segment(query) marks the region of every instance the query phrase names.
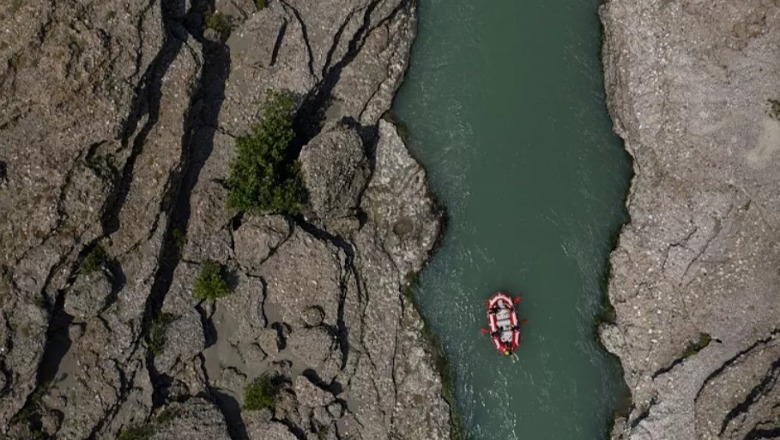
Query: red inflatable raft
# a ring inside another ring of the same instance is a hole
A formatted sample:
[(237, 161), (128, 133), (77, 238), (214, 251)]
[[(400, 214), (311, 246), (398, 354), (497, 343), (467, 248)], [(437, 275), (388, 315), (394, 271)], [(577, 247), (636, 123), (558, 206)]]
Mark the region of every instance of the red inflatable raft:
[(522, 299), (518, 296), (514, 298), (500, 291), (493, 294), (486, 302), (489, 330), (483, 329), (483, 333), (489, 334), (492, 342), (494, 346), (500, 353), (508, 356), (513, 354), (521, 342), (521, 334), (520, 325), (524, 324), (525, 320), (520, 321), (517, 316), (516, 305)]

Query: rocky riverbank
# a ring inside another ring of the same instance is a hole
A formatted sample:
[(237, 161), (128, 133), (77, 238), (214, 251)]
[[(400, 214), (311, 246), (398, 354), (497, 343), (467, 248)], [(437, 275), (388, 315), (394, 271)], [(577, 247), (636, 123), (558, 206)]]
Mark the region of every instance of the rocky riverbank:
[[(5, 1), (0, 8), (0, 73), (0, 243), (0, 431), (4, 438), (114, 439), (124, 434), (133, 438), (328, 439), (450, 438), (449, 411), (417, 311), (402, 293), (409, 275), (421, 270), (440, 230), (440, 213), (427, 193), (424, 172), (409, 155), (393, 124), (383, 119), (405, 71), (415, 30), (414, 0), (299, 1), (273, 0), (52, 2)], [(290, 92), (297, 100), (294, 148), (310, 198), (302, 216), (250, 215), (226, 209), (226, 178), (235, 153), (234, 140), (262, 117), (261, 105), (270, 90)], [(204, 261), (216, 261), (230, 273), (231, 294), (212, 302), (193, 298), (193, 285)], [(274, 376), (278, 390), (274, 406), (257, 411), (242, 410), (245, 386), (264, 373)]]
[(767, 439), (780, 437), (780, 176), (780, 4), (776, 0), (722, 1), (610, 0), (600, 9), (604, 28), (603, 55), (608, 102), (615, 128), (633, 157), (635, 174), (627, 202), (630, 218), (611, 257), (610, 299), (616, 310), (616, 322), (601, 326), (601, 339), (609, 350), (619, 356), (634, 401), (627, 418), (618, 418), (611, 437), (618, 439)]

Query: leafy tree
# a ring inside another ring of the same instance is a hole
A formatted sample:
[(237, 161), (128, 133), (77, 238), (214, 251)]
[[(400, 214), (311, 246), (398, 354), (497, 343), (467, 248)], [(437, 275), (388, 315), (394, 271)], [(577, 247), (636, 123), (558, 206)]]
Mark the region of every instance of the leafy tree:
[(264, 115), (260, 123), (253, 126), (250, 132), (236, 139), (237, 155), (231, 166), (231, 173), (227, 180), (229, 191), (227, 203), (229, 207), (255, 214), (277, 213), (294, 214), (301, 212), (305, 197), (305, 190), (301, 175), (299, 163), (286, 156), (288, 146), (295, 136), (292, 111), (294, 106), (292, 96), (280, 93), (272, 93), (264, 109)]

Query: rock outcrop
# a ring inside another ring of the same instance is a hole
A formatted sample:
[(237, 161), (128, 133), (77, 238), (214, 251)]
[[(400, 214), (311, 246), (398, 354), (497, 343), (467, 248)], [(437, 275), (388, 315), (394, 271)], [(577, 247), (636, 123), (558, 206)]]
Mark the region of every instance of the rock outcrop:
[(609, 350), (619, 356), (634, 402), (627, 417), (616, 420), (613, 439), (761, 439), (780, 438), (780, 227), (780, 2), (770, 0), (726, 1), (610, 0), (600, 9), (605, 31), (603, 53), (608, 103), (615, 127), (633, 158), (635, 173), (627, 203), (630, 218), (611, 257), (610, 299), (616, 311), (616, 322), (601, 326), (601, 339)]
[[(328, 439), (450, 438), (449, 408), (441, 396), (441, 382), (417, 312), (402, 292), (409, 274), (420, 271), (440, 231), (440, 214), (427, 192), (424, 172), (408, 153), (394, 126), (382, 119), (404, 74), (415, 29), (414, 0), (301, 1), (297, 0), (56, 1), (3, 1), (0, 17), (0, 212), (0, 437), (7, 438), (115, 439), (124, 432), (137, 438)], [(234, 140), (262, 117), (260, 105), (270, 90), (290, 92), (297, 100), (294, 145), (311, 198), (303, 216), (249, 216), (226, 208), (225, 180), (235, 153)], [(230, 295), (212, 302), (193, 297), (193, 287), (203, 262), (216, 261), (229, 272)], [(277, 393), (274, 406), (260, 410), (244, 410), (244, 387), (267, 374), (273, 376)]]

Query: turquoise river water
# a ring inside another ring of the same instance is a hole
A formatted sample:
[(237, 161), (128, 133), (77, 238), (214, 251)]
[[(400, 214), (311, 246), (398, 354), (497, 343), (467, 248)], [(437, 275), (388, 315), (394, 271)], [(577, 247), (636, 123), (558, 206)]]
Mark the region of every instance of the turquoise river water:
[[(411, 151), (426, 166), (433, 191), (448, 211), (449, 223), (440, 248), (422, 275), (414, 294), (426, 319), (440, 341), (453, 374), (453, 388), (466, 433), (470, 439), (573, 439), (592, 440), (606, 437), (607, 426), (624, 390), (617, 363), (596, 342), (593, 322), (601, 303), (601, 285), (613, 236), (625, 219), (624, 198), (630, 175), (630, 161), (612, 130), (604, 100), (599, 58), (600, 28), (597, 14), (598, 0), (419, 0), (419, 33), (413, 49), (411, 66), (393, 111), (408, 126)], [(523, 296), (520, 315), (529, 319), (516, 363), (497, 354), (479, 330), (486, 323), (482, 300), (499, 288)]]

